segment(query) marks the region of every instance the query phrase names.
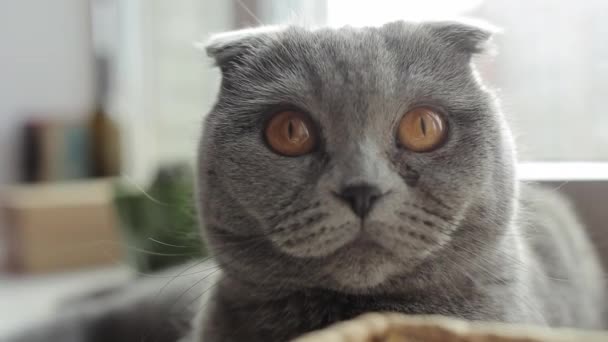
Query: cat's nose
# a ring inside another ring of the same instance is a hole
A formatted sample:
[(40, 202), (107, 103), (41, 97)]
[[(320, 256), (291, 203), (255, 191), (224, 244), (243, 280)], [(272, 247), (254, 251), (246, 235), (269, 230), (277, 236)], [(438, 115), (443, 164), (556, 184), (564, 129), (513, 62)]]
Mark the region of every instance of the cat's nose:
[(367, 184), (360, 184), (344, 187), (337, 195), (339, 198), (349, 204), (354, 213), (362, 219), (369, 213), (377, 199), (382, 196), (380, 189), (375, 186)]

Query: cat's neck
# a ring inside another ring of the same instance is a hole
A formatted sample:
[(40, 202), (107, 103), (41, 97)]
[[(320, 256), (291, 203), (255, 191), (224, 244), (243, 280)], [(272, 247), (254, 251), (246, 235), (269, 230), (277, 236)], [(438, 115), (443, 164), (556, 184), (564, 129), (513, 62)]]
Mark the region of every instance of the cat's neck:
[[(244, 281), (240, 277), (224, 273), (218, 283), (215, 297), (209, 312), (211, 319), (204, 325), (217, 333), (234, 334), (234, 340), (245, 339), (250, 341), (287, 340), (302, 333), (322, 328), (332, 323), (352, 318), (364, 313), (374, 311), (387, 311), (411, 314), (438, 314), (476, 320), (483, 319), (497, 320), (504, 319), (499, 303), (487, 289), (500, 287), (508, 289), (517, 268), (520, 262), (516, 247), (521, 239), (516, 233), (508, 232), (496, 240), (496, 244), (485, 248), (474, 258), (469, 258), (467, 263), (457, 260), (449, 250), (420, 266), (417, 272), (391, 278), (385, 284), (365, 293), (355, 293), (319, 288), (304, 288), (277, 283), (269, 284)], [(213, 317), (230, 317), (230, 320), (213, 321)], [(507, 258), (504, 253), (512, 253)]]

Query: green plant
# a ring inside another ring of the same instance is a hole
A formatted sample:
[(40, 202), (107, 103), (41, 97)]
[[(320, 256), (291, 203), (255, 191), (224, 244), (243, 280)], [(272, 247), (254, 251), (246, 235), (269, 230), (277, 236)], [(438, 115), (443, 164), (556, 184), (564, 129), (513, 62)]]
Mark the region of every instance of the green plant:
[(197, 257), (206, 256), (206, 248), (200, 237), (193, 193), (194, 186), (193, 175), (190, 167), (181, 165), (160, 169), (153, 183), (147, 190), (143, 191), (130, 184), (120, 181), (116, 184), (114, 201), (125, 240), (125, 245), (129, 261), (139, 272), (153, 272)]

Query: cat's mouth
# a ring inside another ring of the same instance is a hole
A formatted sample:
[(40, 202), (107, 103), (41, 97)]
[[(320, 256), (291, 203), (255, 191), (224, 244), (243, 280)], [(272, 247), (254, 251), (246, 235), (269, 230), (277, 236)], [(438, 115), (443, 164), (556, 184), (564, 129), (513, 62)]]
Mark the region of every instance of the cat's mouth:
[(364, 254), (370, 251), (376, 251), (382, 249), (386, 249), (374, 235), (375, 234), (364, 220), (349, 220), (349, 221), (334, 225), (322, 223), (317, 227), (308, 231), (302, 230), (298, 232), (292, 232), (289, 237), (282, 239), (274, 236), (274, 242), (286, 253), (296, 257), (311, 258), (331, 258), (336, 255), (345, 255), (349, 253), (355, 253)]
[(397, 261), (401, 256), (390, 248), (394, 246), (388, 246), (384, 244), (381, 236), (370, 229), (366, 227), (365, 223), (361, 223), (359, 232), (356, 235), (352, 240), (331, 254), (337, 255), (342, 254), (348, 258), (354, 255), (366, 255), (371, 258), (380, 257), (383, 259), (394, 259)]
[(384, 248), (380, 244), (376, 242), (372, 236), (365, 229), (365, 225), (362, 221), (360, 224), (360, 231), (353, 240), (344, 247), (348, 247), (349, 246), (354, 249), (367, 250), (377, 248)]
[(282, 252), (294, 257), (308, 260), (315, 259), (314, 263), (321, 266), (323, 275), (336, 282), (333, 286), (343, 289), (360, 290), (369, 289), (383, 283), (388, 277), (411, 270), (435, 247), (434, 241), (429, 238), (425, 241), (414, 240), (413, 235), (420, 227), (402, 222), (379, 220), (377, 217), (371, 220), (352, 220), (342, 221), (335, 217), (336, 221), (331, 221), (332, 217), (319, 222), (308, 229), (292, 231), (283, 238), (273, 237), (273, 242)]

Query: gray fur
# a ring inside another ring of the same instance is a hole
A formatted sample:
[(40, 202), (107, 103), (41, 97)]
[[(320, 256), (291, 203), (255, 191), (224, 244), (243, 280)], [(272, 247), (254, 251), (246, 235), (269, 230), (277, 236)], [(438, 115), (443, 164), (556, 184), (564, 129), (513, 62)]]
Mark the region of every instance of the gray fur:
[[(203, 226), (223, 272), (203, 328), (204, 341), (282, 340), (370, 310), (452, 315), (465, 318), (559, 326), (602, 327), (603, 275), (593, 250), (570, 210), (562, 209), (560, 220), (544, 208), (561, 203), (551, 192), (539, 194), (531, 189), (519, 189), (514, 172), (514, 148), (511, 135), (491, 93), (481, 85), (470, 61), (491, 36), (487, 30), (452, 22), (414, 24), (395, 21), (379, 28), (352, 28), (308, 30), (296, 27), (251, 33), (241, 31), (212, 42), (207, 50), (224, 73), (219, 100), (207, 118), (200, 151), (199, 176)], [(313, 154), (294, 158), (279, 156), (266, 147), (261, 132), (269, 115), (286, 104), (310, 113), (322, 134), (322, 143)], [(411, 153), (395, 144), (396, 124), (407, 109), (419, 104), (431, 105), (446, 113), (451, 134), (443, 147), (431, 153)], [(385, 194), (363, 223), (332, 193), (344, 186), (361, 183), (373, 184)]]
[[(470, 61), (480, 51), (492, 34), (486, 30), (454, 22), (415, 23), (393, 22), (378, 28), (307, 29), (295, 27), (264, 29), (225, 34), (209, 43), (208, 51), (222, 71), (222, 85), (218, 100), (206, 119), (199, 154), (199, 200), (203, 231), (220, 267), (210, 298), (202, 303), (193, 328), (187, 328), (182, 341), (283, 341), (308, 331), (370, 311), (395, 311), (413, 314), (442, 314), (470, 319), (591, 328), (603, 327), (604, 282), (598, 260), (583, 230), (566, 203), (554, 193), (517, 184), (515, 172), (515, 154), (511, 134), (491, 92), (482, 86)], [(292, 107), (308, 112), (320, 130), (321, 142), (313, 153), (298, 157), (281, 157), (266, 146), (262, 134), (267, 118), (278, 109)], [(429, 153), (412, 153), (398, 146), (395, 139), (397, 123), (407, 109), (420, 104), (433, 106), (446, 115), (450, 134), (444, 147)], [(384, 194), (364, 222), (331, 193), (345, 186), (364, 183), (376, 185)], [(154, 293), (144, 292), (140, 300), (120, 300), (120, 312), (137, 312), (139, 307), (132, 303), (148, 303)], [(168, 306), (158, 305), (155, 312), (164, 312)], [(137, 285), (124, 293), (141, 291)]]

